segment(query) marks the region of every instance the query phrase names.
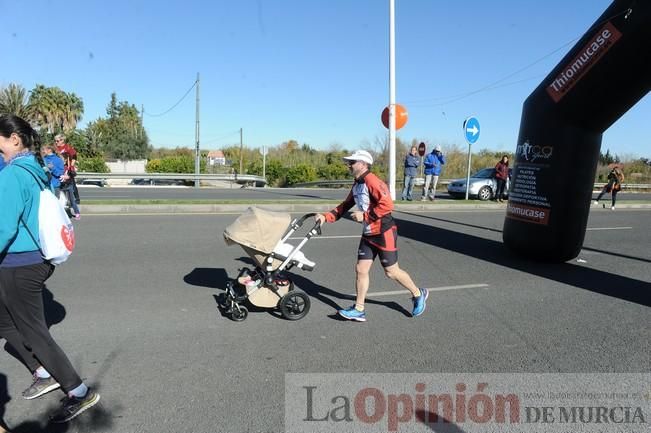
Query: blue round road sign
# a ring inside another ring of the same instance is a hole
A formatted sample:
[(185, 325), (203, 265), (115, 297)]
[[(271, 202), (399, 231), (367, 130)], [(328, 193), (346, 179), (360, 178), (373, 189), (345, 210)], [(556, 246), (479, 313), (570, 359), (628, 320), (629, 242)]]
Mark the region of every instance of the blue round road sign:
[(470, 117), (465, 120), (463, 124), (464, 136), (468, 144), (473, 144), (478, 140), (480, 133), (480, 125), (478, 119), (474, 117)]

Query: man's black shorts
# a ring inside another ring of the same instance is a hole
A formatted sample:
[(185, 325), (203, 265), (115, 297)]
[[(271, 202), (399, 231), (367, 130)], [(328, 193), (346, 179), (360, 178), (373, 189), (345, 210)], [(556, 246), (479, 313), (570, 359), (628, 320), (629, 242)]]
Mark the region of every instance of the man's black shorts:
[(377, 236), (371, 237), (361, 237), (358, 249), (358, 260), (374, 260), (379, 254), (381, 265), (386, 268), (393, 265), (398, 262), (397, 233), (397, 227), (393, 226), (392, 228)]

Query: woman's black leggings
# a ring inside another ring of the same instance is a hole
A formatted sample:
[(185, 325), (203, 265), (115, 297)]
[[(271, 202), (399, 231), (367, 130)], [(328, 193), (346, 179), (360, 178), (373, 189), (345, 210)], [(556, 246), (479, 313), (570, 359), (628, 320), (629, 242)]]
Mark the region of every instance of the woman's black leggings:
[(506, 181), (505, 179), (496, 178), (497, 185), (495, 199), (501, 200), (503, 197)]
[(618, 192), (619, 191), (615, 189), (615, 183), (611, 180), (602, 190), (599, 194), (596, 200), (597, 201), (599, 201), (606, 192), (607, 194), (608, 190), (610, 190), (612, 199), (612, 203), (611, 206), (615, 207), (616, 200), (616, 196)]
[(0, 336), (5, 337), (20, 355), (27, 366), (32, 371), (41, 364), (57, 380), (66, 393), (80, 385), (82, 381), (63, 351), (53, 339), (47, 327), (44, 314), (43, 293), (44, 283), (52, 273), (54, 266), (48, 263), (15, 267), (0, 267)]

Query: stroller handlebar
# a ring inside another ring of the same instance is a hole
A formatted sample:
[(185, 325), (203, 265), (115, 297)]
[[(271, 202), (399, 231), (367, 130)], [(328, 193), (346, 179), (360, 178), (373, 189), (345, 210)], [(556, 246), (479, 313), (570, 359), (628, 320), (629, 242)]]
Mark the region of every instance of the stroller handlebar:
[[(304, 215), (295, 222), (295, 227), (298, 228), (302, 227), (303, 224), (306, 219), (313, 217), (317, 215), (317, 213), (309, 213)], [(315, 230), (318, 235), (322, 235), (321, 228), (321, 224), (318, 220), (309, 232)]]

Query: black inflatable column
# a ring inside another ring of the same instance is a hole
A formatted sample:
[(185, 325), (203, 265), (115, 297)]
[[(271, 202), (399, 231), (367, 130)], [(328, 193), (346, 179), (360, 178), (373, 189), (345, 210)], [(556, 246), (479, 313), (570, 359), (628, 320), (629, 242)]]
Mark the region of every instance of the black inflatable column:
[[(584, 239), (601, 142), (602, 133), (646, 94), (651, 90), (651, 1), (632, 0), (620, 1), (616, 0), (529, 97), (524, 104), (503, 234), (504, 243), (517, 254), (543, 261), (565, 261), (576, 257), (580, 252)], [(650, 123), (640, 127), (651, 127)]]

